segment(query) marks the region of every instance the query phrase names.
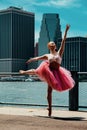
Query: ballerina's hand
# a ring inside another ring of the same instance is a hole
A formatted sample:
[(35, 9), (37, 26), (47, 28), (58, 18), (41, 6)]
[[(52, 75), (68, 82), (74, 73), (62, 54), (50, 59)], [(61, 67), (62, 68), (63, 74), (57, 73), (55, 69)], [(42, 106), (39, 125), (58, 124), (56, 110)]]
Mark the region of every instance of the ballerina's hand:
[(70, 26), (68, 23), (66, 26), (67, 31), (68, 29), (69, 31)]
[(27, 64), (32, 62), (33, 61), (31, 57), (26, 63)]

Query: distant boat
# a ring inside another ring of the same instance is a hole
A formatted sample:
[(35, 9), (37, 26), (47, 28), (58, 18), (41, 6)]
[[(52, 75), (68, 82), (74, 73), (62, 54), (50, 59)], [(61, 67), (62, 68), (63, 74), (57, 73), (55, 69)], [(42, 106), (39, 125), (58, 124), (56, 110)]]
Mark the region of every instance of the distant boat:
[(30, 75), (28, 79), (24, 80), (27, 81), (29, 80), (30, 81), (41, 81), (39, 77), (36, 75)]
[(33, 82), (34, 80), (30, 78), (25, 79), (25, 82), (29, 82), (27, 81)]

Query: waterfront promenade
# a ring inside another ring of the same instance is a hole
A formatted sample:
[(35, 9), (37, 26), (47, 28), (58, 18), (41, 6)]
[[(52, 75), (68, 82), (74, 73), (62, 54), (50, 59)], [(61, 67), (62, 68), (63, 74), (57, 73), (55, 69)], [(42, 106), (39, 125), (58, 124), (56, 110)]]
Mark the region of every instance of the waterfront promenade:
[(64, 130), (87, 130), (87, 111), (75, 111), (61, 110), (57, 110), (53, 109), (52, 117), (50, 119), (47, 115), (47, 111), (46, 108), (26, 108), (10, 107), (0, 107), (0, 130), (32, 130)]

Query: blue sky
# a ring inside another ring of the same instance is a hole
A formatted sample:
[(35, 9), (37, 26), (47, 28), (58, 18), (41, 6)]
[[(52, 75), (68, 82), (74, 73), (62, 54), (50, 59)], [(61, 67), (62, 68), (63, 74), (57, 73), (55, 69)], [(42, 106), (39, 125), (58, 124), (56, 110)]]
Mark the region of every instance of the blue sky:
[(44, 13), (57, 13), (59, 14), (61, 27), (62, 32), (64, 32), (65, 27), (67, 23), (71, 25), (71, 27), (68, 33), (68, 37), (79, 36), (83, 36), (83, 37), (87, 36), (87, 1), (85, 0), (0, 0), (0, 10), (8, 8), (10, 6), (22, 7), (23, 9), (27, 11), (32, 12), (35, 14), (35, 42), (39, 41), (38, 40), (40, 29), (42, 17)]

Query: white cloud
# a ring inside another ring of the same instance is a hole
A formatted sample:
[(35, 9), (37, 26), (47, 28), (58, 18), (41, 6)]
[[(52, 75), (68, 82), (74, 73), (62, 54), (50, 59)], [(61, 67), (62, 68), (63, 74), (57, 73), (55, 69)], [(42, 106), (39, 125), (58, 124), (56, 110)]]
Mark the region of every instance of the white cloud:
[[(62, 8), (66, 7), (64, 8), (68, 7), (66, 8), (75, 7), (80, 7), (81, 5), (79, 1), (80, 0), (44, 0), (44, 2), (37, 0), (32, 0), (34, 1), (28, 0), (23, 0), (25, 1), (21, 0), (17, 1), (19, 0), (2, 0), (4, 1), (0, 1), (0, 4), (2, 4), (2, 6), (5, 5), (13, 5), (26, 7), (26, 6), (33, 10), (35, 9), (35, 6), (40, 6), (44, 7), (42, 6), (47, 7), (48, 6), (49, 7), (53, 7), (57, 8), (64, 7)], [(1, 5), (0, 7), (1, 9)]]
[(57, 6), (64, 7), (76, 6), (80, 6), (77, 2), (76, 4), (76, 0), (52, 0), (50, 1), (53, 5)]
[(49, 6), (49, 7), (53, 6), (57, 8), (62, 7), (68, 7), (68, 8), (72, 6), (73, 7), (80, 7), (81, 6), (79, 2), (77, 1), (79, 0), (47, 0), (49, 1), (39, 2), (41, 1), (37, 2), (39, 1), (32, 2), (32, 5), (39, 6)]

